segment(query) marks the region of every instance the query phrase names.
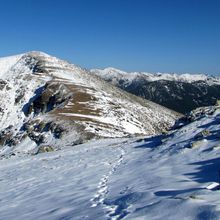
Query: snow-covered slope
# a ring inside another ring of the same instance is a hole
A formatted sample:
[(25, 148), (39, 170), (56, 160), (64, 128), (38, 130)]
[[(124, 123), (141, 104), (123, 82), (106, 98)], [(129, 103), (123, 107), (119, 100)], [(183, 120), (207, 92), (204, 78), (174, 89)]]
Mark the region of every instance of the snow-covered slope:
[(122, 137), (132, 135), (143, 134), (150, 135), (159, 133), (165, 130), (171, 126), (179, 115), (172, 111), (151, 102), (139, 98), (129, 94), (107, 83), (98, 77), (93, 76), (84, 69), (41, 52), (31, 52), (22, 55), (0, 59), (0, 145), (4, 146), (1, 150), (1, 155), (10, 152), (16, 153), (24, 151), (34, 153), (40, 150), (45, 151), (60, 148), (67, 145), (73, 145), (84, 142), (90, 139), (104, 137)]
[(105, 80), (113, 84), (126, 91), (157, 103), (179, 112), (185, 113), (197, 107), (205, 106), (214, 105), (217, 99), (220, 99), (220, 78), (212, 76), (201, 74), (194, 75), (190, 74), (182, 74), (156, 73), (155, 74), (143, 72), (135, 72), (129, 73), (113, 68), (107, 68), (102, 70), (100, 69), (95, 69), (91, 70), (92, 73), (99, 76)]
[(16, 64), (21, 57), (23, 55), (16, 55), (18, 56), (13, 56), (2, 58), (0, 58), (0, 75), (1, 79), (7, 77), (7, 72), (11, 67), (12, 69), (12, 66)]
[(0, 160), (0, 219), (8, 220), (15, 219), (40, 219), (44, 220), (61, 219), (70, 219), (79, 220), (83, 219), (96, 220), (130, 219), (153, 220), (163, 219), (172, 220), (180, 219), (195, 220), (211, 220), (220, 218), (220, 206), (218, 185), (220, 165), (220, 147), (219, 143), (220, 133), (220, 110), (217, 106), (204, 109), (200, 109), (192, 113), (190, 118), (192, 122), (175, 131), (163, 135), (139, 138), (109, 139), (95, 141), (73, 147), (67, 147), (60, 151), (31, 156), (23, 155)]

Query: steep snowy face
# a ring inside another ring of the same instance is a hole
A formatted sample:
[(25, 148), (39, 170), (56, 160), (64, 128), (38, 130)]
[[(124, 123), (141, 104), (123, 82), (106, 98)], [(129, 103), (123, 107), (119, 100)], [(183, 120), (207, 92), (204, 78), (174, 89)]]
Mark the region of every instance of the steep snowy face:
[(12, 66), (16, 64), (21, 57), (23, 55), (19, 55), (15, 56), (12, 56), (4, 58), (0, 58), (0, 75), (1, 79), (5, 77), (6, 77), (7, 74), (5, 74), (11, 67), (12, 69)]
[(23, 107), (29, 100), (34, 94), (37, 88), (44, 83), (44, 82), (37, 77), (32, 76), (32, 71), (27, 63), (27, 55), (21, 55), (19, 56), (15, 56), (7, 58), (2, 58), (0, 61), (0, 92), (0, 128), (3, 129), (9, 126), (14, 126), (22, 123), (26, 116), (23, 113)]
[[(1, 88), (0, 95), (0, 145), (5, 146), (2, 150), (3, 154), (9, 150), (16, 149), (20, 152), (24, 149), (30, 152), (38, 152), (40, 148), (42, 151), (80, 143), (93, 138), (108, 137), (120, 137), (143, 134), (150, 135), (159, 133), (169, 128), (179, 116), (177, 113), (158, 105), (129, 94), (107, 83), (98, 77), (92, 75), (84, 69), (41, 52), (31, 52), (22, 55), (0, 59), (0, 66), (1, 72), (0, 83)], [(24, 148), (28, 145), (28, 149)]]
[(220, 99), (220, 80), (219, 78), (201, 74), (194, 75), (190, 74), (184, 74), (180, 75), (176, 74), (160, 73), (153, 74), (151, 73), (139, 72), (129, 73), (119, 70), (112, 68), (107, 68), (103, 70), (95, 69), (91, 70), (92, 73), (101, 77), (101, 78), (126, 91), (146, 99), (157, 103), (179, 112), (184, 113), (188, 112), (197, 107), (214, 105), (217, 99)]

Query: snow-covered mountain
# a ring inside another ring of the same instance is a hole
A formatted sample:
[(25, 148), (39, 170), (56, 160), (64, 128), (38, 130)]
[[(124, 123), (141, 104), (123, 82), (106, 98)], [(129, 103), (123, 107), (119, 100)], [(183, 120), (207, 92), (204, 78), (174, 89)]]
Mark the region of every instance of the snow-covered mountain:
[(92, 69), (91, 72), (96, 75), (100, 76), (101, 78), (126, 91), (146, 99), (157, 103), (179, 112), (184, 113), (188, 112), (195, 108), (199, 107), (204, 106), (214, 105), (217, 99), (220, 99), (220, 78), (212, 76), (201, 74), (194, 75), (190, 74), (181, 74), (183, 75), (164, 73), (157, 73), (155, 74), (143, 72), (137, 72), (129, 73), (113, 68), (107, 68), (102, 70), (100, 69)]
[(119, 137), (125, 137), (131, 135), (150, 135), (157, 134), (164, 131), (172, 125), (179, 114), (153, 103), (131, 95), (115, 87), (96, 76), (92, 75), (85, 70), (79, 67), (56, 58), (41, 52), (31, 52), (24, 54), (0, 59), (0, 145), (3, 146), (0, 151), (2, 155), (18, 153), (23, 151), (34, 153), (41, 151), (49, 151), (66, 146), (70, 146), (81, 143), (94, 138)]
[[(93, 220), (118, 220), (127, 219), (156, 220), (161, 219), (174, 220), (178, 219), (197, 220), (206, 220), (219, 219), (220, 215), (219, 188), (220, 156), (220, 105), (199, 108), (180, 118), (179, 114), (154, 103), (147, 101), (125, 92), (106, 82), (100, 78), (81, 68), (40, 52), (31, 52), (21, 55), (0, 59), (0, 202), (0, 219), (8, 220), (39, 219), (43, 220), (66, 219), (80, 220), (84, 219)], [(202, 80), (208, 84), (218, 85), (218, 82), (207, 78)], [(193, 79), (187, 79), (188, 83), (194, 83)], [(129, 75), (131, 81), (137, 76)], [(173, 129), (167, 130), (175, 122)], [(184, 81), (171, 79), (172, 82)]]
[(220, 111), (219, 107), (207, 107), (192, 112), (185, 120), (191, 123), (163, 135), (139, 138), (123, 138), (94, 141), (73, 147), (69, 146), (59, 151), (34, 155), (22, 155), (0, 160), (0, 219), (8, 220), (15, 219), (20, 220), (26, 219), (31, 220), (39, 219), (43, 220), (66, 219), (80, 220), (84, 219), (93, 220), (112, 220), (127, 219), (156, 220), (161, 219), (174, 220), (178, 219), (197, 220), (208, 220), (219, 219), (220, 215), (219, 187), (220, 153)]

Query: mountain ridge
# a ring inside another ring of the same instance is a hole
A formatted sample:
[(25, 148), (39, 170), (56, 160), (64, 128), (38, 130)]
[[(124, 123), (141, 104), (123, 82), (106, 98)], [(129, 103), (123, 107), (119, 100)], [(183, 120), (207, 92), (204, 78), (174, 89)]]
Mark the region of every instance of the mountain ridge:
[(93, 76), (84, 69), (75, 65), (43, 53), (34, 51), (23, 54), (13, 58), (10, 63), (11, 67), (5, 68), (6, 72), (0, 74), (2, 82), (2, 89), (0, 93), (1, 100), (0, 103), (1, 110), (0, 115), (0, 144), (4, 146), (1, 150), (2, 154), (14, 148), (25, 149), (23, 143), (28, 143), (29, 147), (28, 152), (36, 152), (41, 147), (45, 146), (57, 149), (62, 146), (78, 144), (94, 138), (119, 137), (123, 137), (131, 135), (150, 135), (159, 133), (169, 128), (180, 115), (180, 114), (153, 103), (132, 95), (121, 90), (108, 83), (96, 76)]
[(184, 82), (206, 81), (210, 81), (217, 84), (220, 84), (220, 77), (208, 74), (201, 73), (197, 74), (185, 73), (173, 73), (159, 72), (153, 73), (142, 71), (135, 71), (127, 72), (117, 68), (112, 67), (108, 67), (103, 69), (94, 68), (90, 69), (90, 71), (101, 75), (105, 75), (111, 74), (120, 77), (120, 75), (123, 75), (127, 77), (130, 76), (131, 78), (143, 75), (144, 76), (148, 77), (149, 82), (150, 81), (165, 80), (172, 80)]
[(157, 103), (178, 112), (184, 113), (184, 114), (198, 107), (214, 105), (219, 98), (220, 100), (220, 78), (217, 77), (200, 74), (195, 75), (185, 74), (180, 75), (176, 74), (163, 74), (159, 73), (157, 74), (137, 72), (132, 73), (128, 73), (117, 69), (111, 68), (107, 68), (103, 70), (99, 69), (92, 69), (90, 73), (96, 75), (118, 87), (126, 91), (138, 96)]

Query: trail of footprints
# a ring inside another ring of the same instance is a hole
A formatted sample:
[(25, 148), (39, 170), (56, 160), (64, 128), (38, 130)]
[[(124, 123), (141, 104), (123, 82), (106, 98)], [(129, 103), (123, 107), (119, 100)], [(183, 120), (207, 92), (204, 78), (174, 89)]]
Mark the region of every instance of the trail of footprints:
[(109, 217), (109, 219), (118, 219), (117, 215), (116, 215), (115, 211), (117, 208), (117, 206), (113, 205), (107, 205), (104, 201), (109, 191), (108, 189), (108, 185), (107, 185), (110, 178), (121, 164), (122, 163), (125, 152), (123, 148), (121, 146), (121, 153), (117, 161), (116, 162), (112, 164), (112, 167), (108, 174), (103, 176), (100, 181), (97, 188), (98, 190), (94, 197), (91, 200), (92, 203), (91, 207), (96, 207), (100, 205), (102, 205), (105, 210), (107, 210), (107, 213)]

